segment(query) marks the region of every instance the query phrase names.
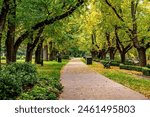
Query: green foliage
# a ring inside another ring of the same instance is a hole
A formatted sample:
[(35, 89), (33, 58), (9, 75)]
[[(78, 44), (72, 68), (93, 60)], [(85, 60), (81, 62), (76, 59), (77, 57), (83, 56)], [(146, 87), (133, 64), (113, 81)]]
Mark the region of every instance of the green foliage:
[(150, 68), (150, 64), (149, 64), (145, 67)]
[(138, 66), (128, 65), (120, 64), (120, 69), (135, 70), (136, 71), (142, 71), (142, 67)]
[(4, 56), (2, 56), (1, 59), (4, 60), (7, 58)]
[(144, 67), (142, 69), (143, 74), (147, 76), (150, 76), (150, 68)]
[[(112, 61), (111, 64), (111, 66), (119, 66), (120, 62), (116, 61)], [(104, 60), (100, 60), (101, 63), (104, 64), (108, 63), (109, 61)]]
[(137, 71), (143, 72), (143, 76), (144, 75), (150, 76), (150, 69), (147, 67), (142, 67), (138, 66), (128, 65), (120, 64), (120, 69), (134, 70)]
[(12, 64), (5, 66), (3, 66), (1, 71), (0, 72), (1, 76), (0, 77), (0, 99), (16, 99), (16, 97), (20, 95), (23, 90), (26, 90), (27, 87), (31, 87), (33, 85), (37, 82), (37, 77), (36, 73), (37, 75), (36, 67), (33, 65), (29, 63), (12, 63)]
[(31, 100), (56, 100), (61, 92), (63, 88), (58, 79), (54, 78), (50, 78), (48, 75), (47, 77), (43, 77), (39, 78), (39, 80), (37, 84), (32, 88), (33, 89), (27, 92), (22, 93), (21, 95), (18, 99), (26, 100), (30, 99)]
[(67, 63), (67, 61), (60, 63), (59, 63), (55, 61), (50, 61), (52, 62), (45, 62), (43, 67), (40, 66), (38, 69), (38, 72), (39, 76), (38, 74), (39, 79), (36, 85), (30, 90), (26, 92), (23, 92), (19, 98), (17, 99), (28, 100), (26, 99), (35, 100), (54, 100), (58, 99), (59, 95), (62, 91), (63, 87), (61, 83), (60, 82), (60, 71), (63, 66)]
[(63, 55), (62, 58), (65, 59), (69, 59), (69, 55)]

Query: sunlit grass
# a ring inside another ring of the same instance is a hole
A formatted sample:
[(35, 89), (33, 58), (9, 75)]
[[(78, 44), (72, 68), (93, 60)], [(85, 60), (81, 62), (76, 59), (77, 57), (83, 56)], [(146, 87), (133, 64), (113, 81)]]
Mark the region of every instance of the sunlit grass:
[(60, 77), (60, 71), (64, 65), (68, 63), (68, 60), (63, 60), (62, 63), (58, 63), (57, 61), (46, 61), (44, 62), (44, 66), (38, 65), (37, 64), (37, 69), (39, 74), (47, 76), (48, 75), (50, 77), (57, 76), (55, 77)]
[[(140, 77), (133, 75), (135, 74), (125, 72), (121, 70), (116, 67), (111, 67), (111, 69), (105, 69), (102, 64), (100, 64), (95, 62), (94, 61), (92, 65), (90, 65), (88, 66), (97, 72), (107, 77), (112, 80), (132, 89), (138, 92), (143, 94), (150, 99), (150, 80), (144, 79), (138, 78)], [(81, 61), (85, 62), (84, 60)], [(130, 72), (132, 71), (127, 71)]]

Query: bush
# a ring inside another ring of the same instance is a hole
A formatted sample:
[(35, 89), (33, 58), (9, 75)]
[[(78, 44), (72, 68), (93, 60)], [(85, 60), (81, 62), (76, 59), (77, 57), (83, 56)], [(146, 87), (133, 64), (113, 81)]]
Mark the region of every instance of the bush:
[(100, 59), (95, 59), (94, 57), (93, 61), (98, 62), (100, 62)]
[(6, 57), (4, 56), (1, 57), (2, 60), (6, 60)]
[(20, 78), (17, 77), (13, 74), (9, 74), (9, 72), (5, 70), (1, 70), (0, 75), (1, 73), (0, 78), (0, 97), (1, 101), (3, 99), (15, 99), (22, 91), (22, 84)]
[(142, 71), (142, 67), (138, 66), (136, 66), (128, 65), (120, 64), (120, 69), (135, 70), (136, 71)]
[(64, 55), (63, 54), (62, 59), (69, 59), (69, 55)]
[(21, 56), (17, 56), (16, 58), (17, 60), (21, 59)]
[(142, 68), (143, 75), (150, 76), (150, 69), (145, 67)]
[(147, 64), (146, 67), (149, 68), (150, 68), (150, 64)]
[(133, 65), (135, 64), (131, 61), (125, 61), (125, 63), (123, 64), (128, 65)]
[(0, 73), (1, 74), (0, 79), (0, 99), (16, 99), (16, 97), (20, 95), (24, 89), (25, 90), (28, 87), (30, 87), (34, 85), (37, 81), (37, 77), (36, 73), (37, 75), (36, 67), (33, 65), (29, 63), (12, 63), (12, 64), (5, 66), (4, 65)]
[(61, 81), (57, 78), (50, 78), (47, 76), (48, 77), (43, 77), (39, 78), (39, 80), (36, 86), (34, 86), (32, 90), (26, 93), (27, 92), (20, 94), (22, 95), (18, 98), (24, 100), (28, 99), (33, 100), (56, 100), (59, 96), (59, 95), (62, 91), (63, 87), (61, 83), (58, 81)]
[[(111, 64), (111, 66), (119, 66), (120, 63), (117, 61), (112, 61)], [(103, 60), (99, 61), (103, 64), (105, 64), (109, 62), (110, 61)]]

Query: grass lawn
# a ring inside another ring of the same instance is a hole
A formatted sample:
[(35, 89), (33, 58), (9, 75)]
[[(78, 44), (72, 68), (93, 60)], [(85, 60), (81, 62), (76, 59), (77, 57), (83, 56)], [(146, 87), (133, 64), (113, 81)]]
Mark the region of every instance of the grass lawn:
[[(150, 99), (150, 80), (142, 79), (134, 75), (130, 74), (124, 72), (119, 69), (112, 68), (110, 69), (105, 69), (102, 64), (100, 64), (95, 62), (94, 61), (92, 65), (90, 65), (88, 66), (97, 72), (107, 77), (112, 80), (132, 89), (144, 95)], [(82, 60), (85, 64), (85, 60), (83, 59)], [(129, 72), (131, 72), (130, 70)]]
[(20, 97), (17, 99), (26, 100), (51, 100), (58, 99), (59, 97), (59, 95), (62, 91), (63, 87), (60, 82), (60, 72), (63, 66), (67, 64), (68, 62), (68, 60), (63, 60), (63, 62), (61, 63), (56, 62), (58, 61), (50, 61), (46, 62), (45, 60), (44, 65), (45, 66), (37, 65), (37, 67), (38, 75), (39, 79), (36, 85), (31, 89), (26, 92), (22, 93)]
[(57, 61), (44, 61), (44, 66), (38, 65), (37, 64), (37, 68), (39, 75), (44, 76), (53, 77), (60, 78), (60, 71), (64, 65), (66, 65), (68, 62), (68, 60), (63, 60), (62, 63), (58, 63)]

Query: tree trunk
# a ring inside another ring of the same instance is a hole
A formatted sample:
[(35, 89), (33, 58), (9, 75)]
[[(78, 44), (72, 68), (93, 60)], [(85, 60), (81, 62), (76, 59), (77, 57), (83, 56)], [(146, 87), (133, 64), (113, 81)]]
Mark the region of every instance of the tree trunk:
[[(34, 50), (34, 49), (38, 43), (42, 34), (42, 33), (44, 29), (44, 27), (41, 27), (38, 32), (34, 40), (33, 37), (34, 39), (33, 35), (35, 34), (31, 33), (30, 36), (30, 41), (27, 45), (26, 58), (26, 62), (28, 62), (32, 61), (32, 54)], [(40, 43), (41, 43), (41, 42), (40, 41)]]
[(2, 50), (1, 51), (2, 46), (2, 42), (1, 37), (2, 39), (2, 33), (0, 31), (0, 71), (1, 69), (1, 62)]
[(106, 59), (107, 50), (106, 49), (102, 49), (102, 52), (101, 59)]
[(10, 7), (8, 14), (8, 29), (7, 36), (5, 44), (6, 46), (6, 60), (8, 64), (12, 62), (13, 62), (17, 61), (14, 59), (14, 45), (15, 35), (16, 21), (15, 23), (16, 17), (16, 0), (13, 0), (12, 2), (11, 0)]
[(65, 18), (69, 16), (79, 7), (84, 3), (84, 0), (78, 0), (78, 1), (75, 6), (71, 7), (70, 8), (70, 9), (63, 13), (59, 15), (55, 16), (51, 17), (53, 18), (47, 19), (47, 18), (44, 20), (40, 22), (39, 22), (32, 26), (30, 31), (26, 30), (28, 31), (25, 31), (21, 36), (20, 35), (18, 39), (16, 39), (16, 41), (14, 45), (14, 47), (16, 52), (14, 53), (16, 53), (19, 47), (24, 40), (28, 37), (31, 32), (32, 34), (32, 31), (35, 31), (39, 29), (44, 26), (53, 24), (55, 22)]
[(35, 63), (37, 64), (41, 64), (41, 47), (38, 46), (35, 52)]
[(48, 45), (45, 45), (43, 51), (43, 60), (48, 61)]
[(40, 64), (43, 65), (43, 44), (44, 38), (41, 38), (40, 42), (39, 43), (35, 52), (35, 62), (36, 64)]
[(32, 61), (32, 57), (33, 49), (31, 49), (32, 44), (28, 43), (27, 46), (26, 54), (26, 58), (25, 61), (27, 62), (31, 62)]
[(114, 60), (116, 52), (116, 49), (113, 47), (109, 47), (109, 52), (110, 60)]
[[(0, 14), (0, 65), (1, 65), (1, 57), (2, 51), (1, 53), (2, 49), (1, 51), (2, 45), (2, 35), (5, 25), (7, 15), (9, 8), (9, 0), (4, 0), (2, 4), (2, 7), (0, 11), (1, 11)], [(1, 67), (1, 66), (0, 66), (0, 67)]]
[(125, 54), (127, 53), (122, 52), (121, 54), (120, 52), (121, 59), (121, 63), (125, 63), (125, 59), (126, 61)]
[(50, 61), (55, 60), (56, 56), (55, 58), (55, 52), (56, 54), (55, 49), (53, 46), (53, 42), (51, 40), (49, 43), (49, 53), (50, 51), (49, 55), (49, 59)]
[(146, 66), (147, 62), (146, 61), (146, 49), (143, 47), (139, 48), (136, 50), (138, 51), (139, 63), (140, 66)]
[(12, 62), (15, 62), (14, 57), (13, 59), (14, 53), (14, 45), (13, 47), (15, 35), (14, 32), (15, 34), (15, 26), (11, 23), (10, 18), (8, 22), (8, 27), (7, 38), (5, 42), (6, 48), (6, 60), (8, 64)]
[(110, 52), (110, 60), (114, 60), (114, 58), (115, 54), (112, 52)]

